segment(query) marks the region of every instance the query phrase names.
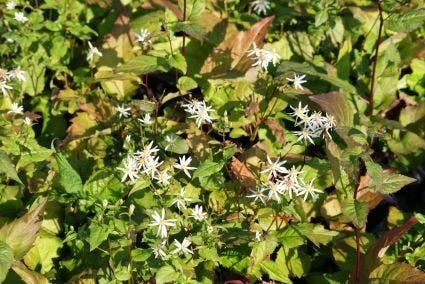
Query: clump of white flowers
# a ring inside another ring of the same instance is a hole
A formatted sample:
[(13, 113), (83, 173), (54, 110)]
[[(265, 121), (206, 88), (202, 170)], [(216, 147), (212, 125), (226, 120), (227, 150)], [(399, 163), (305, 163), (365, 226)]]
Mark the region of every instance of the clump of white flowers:
[(267, 164), (266, 169), (261, 172), (262, 173), (268, 174), (267, 181), (258, 186), (254, 189), (250, 190), (251, 194), (246, 197), (253, 198), (254, 202), (261, 201), (264, 205), (268, 201), (273, 200), (280, 202), (283, 195), (287, 195), (290, 198), (297, 196), (303, 196), (303, 200), (306, 201), (309, 196), (314, 200), (318, 197), (318, 193), (323, 192), (313, 187), (313, 181), (306, 183), (298, 177), (302, 173), (293, 166), (290, 170), (283, 166), (287, 161), (281, 161), (279, 158), (274, 161), (269, 157), (267, 157)]
[(15, 20), (21, 23), (24, 23), (28, 21), (28, 19), (24, 14), (23, 12), (15, 12), (14, 15)]
[(298, 136), (298, 141), (304, 140), (305, 142), (309, 142), (314, 144), (313, 138), (317, 138), (326, 135), (330, 136), (329, 131), (335, 127), (335, 119), (332, 115), (326, 114), (324, 117), (320, 111), (315, 111), (310, 114), (309, 106), (302, 106), (301, 101), (296, 108), (291, 106), (292, 111), (294, 112), (290, 113), (295, 119), (295, 126), (302, 126), (302, 130), (293, 132)]
[(270, 9), (270, 1), (268, 0), (256, 0), (251, 3), (254, 11), (258, 14), (266, 14), (268, 9)]
[(21, 82), (25, 82), (26, 81), (25, 72), (18, 67), (16, 68), (11, 70), (1, 69), (0, 67), (0, 90), (4, 96), (8, 91), (13, 89), (11, 85), (10, 87), (10, 83), (13, 79), (17, 79)]
[(212, 123), (213, 118), (210, 116), (210, 112), (214, 112), (213, 108), (209, 106), (208, 107), (205, 101), (199, 101), (194, 99), (183, 105), (184, 110), (188, 113), (191, 114), (190, 118), (195, 118), (198, 128), (200, 128), (202, 124), (208, 123)]
[(248, 56), (252, 57), (255, 61), (255, 63), (251, 65), (254, 66), (259, 66), (266, 71), (270, 63), (274, 66), (278, 64), (280, 59), (279, 55), (271, 51), (265, 49), (257, 48), (256, 44), (254, 43), (253, 42), (253, 47), (249, 50), (248, 51)]

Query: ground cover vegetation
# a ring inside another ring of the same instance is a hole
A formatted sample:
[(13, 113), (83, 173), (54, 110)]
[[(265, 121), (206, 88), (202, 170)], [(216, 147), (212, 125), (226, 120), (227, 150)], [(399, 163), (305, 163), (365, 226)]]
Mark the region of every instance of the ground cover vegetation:
[(0, 282), (13, 283), (425, 283), (425, 198), (423, 169), (425, 158), (425, 5), (423, 1), (316, 0), (224, 0), (119, 0), (0, 0)]

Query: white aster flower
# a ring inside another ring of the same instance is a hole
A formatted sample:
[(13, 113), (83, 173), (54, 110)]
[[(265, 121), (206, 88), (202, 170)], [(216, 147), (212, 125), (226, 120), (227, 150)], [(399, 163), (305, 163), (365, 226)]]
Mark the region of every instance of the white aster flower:
[(151, 115), (148, 113), (146, 113), (141, 120), (140, 118), (139, 121), (146, 125), (151, 125), (153, 122), (151, 118)]
[[(290, 106), (290, 107), (293, 111), (290, 115), (295, 117), (296, 121), (296, 124), (294, 125), (298, 126), (300, 123), (307, 122), (308, 118), (309, 109), (307, 105), (303, 107), (301, 103), (302, 102), (299, 102), (298, 107), (294, 107)], [(302, 122), (299, 122), (300, 121)]]
[(165, 251), (166, 249), (165, 244), (166, 246), (166, 241), (163, 241), (163, 242), (154, 246), (153, 251), (155, 258), (161, 257), (159, 258), (163, 259), (167, 255)]
[(173, 199), (173, 203), (172, 201), (171, 206), (175, 204), (176, 204), (179, 210), (183, 209), (181, 208), (186, 208), (186, 204), (184, 203), (189, 202), (193, 200), (190, 198), (185, 197), (185, 188), (182, 188), (179, 195)]
[(269, 181), (269, 182), (267, 185), (268, 191), (269, 189), (268, 196), (268, 200), (274, 199), (278, 202), (280, 202), (281, 198), (282, 193), (283, 195), (284, 188), (281, 180), (277, 180), (274, 182)]
[(304, 128), (303, 130), (299, 131), (295, 131), (294, 134), (298, 136), (297, 142), (298, 141), (304, 140), (306, 143), (308, 142), (312, 143), (314, 146), (314, 141), (312, 139), (312, 134), (309, 130), (308, 128)]
[(2, 91), (3, 95), (6, 95), (8, 91), (8, 90), (12, 90), (12, 87), (6, 84), (8, 83), (4, 80), (0, 80), (0, 90)]
[(263, 193), (265, 192), (267, 188), (263, 187), (264, 186), (260, 186), (255, 189), (250, 189), (251, 195), (247, 195), (248, 198), (254, 198), (254, 202), (255, 202), (259, 199), (264, 205), (265, 203), (265, 199), (267, 196)]
[(160, 216), (156, 211), (152, 214), (152, 218), (155, 220), (148, 225), (151, 226), (158, 226), (157, 236), (161, 234), (161, 238), (166, 238), (167, 236), (167, 227), (174, 227), (175, 225), (176, 220), (174, 219), (165, 219), (165, 210), (163, 207)]
[(15, 20), (19, 22), (24, 23), (28, 21), (28, 18), (21, 12), (15, 12), (14, 15)]
[(123, 118), (128, 118), (130, 116), (130, 112), (128, 112), (132, 109), (129, 107), (127, 107), (123, 104), (116, 106), (115, 108), (118, 113), (118, 117), (120, 118), (125, 117)]
[(255, 234), (255, 238), (257, 241), (261, 241), (262, 233), (260, 231), (256, 231)]
[(123, 172), (124, 174), (121, 180), (121, 182), (123, 182), (128, 178), (133, 182), (139, 177), (138, 175), (140, 168), (137, 158), (130, 155), (128, 155), (126, 160), (124, 163), (124, 167), (122, 168), (116, 168), (119, 170)]
[(174, 164), (174, 167), (181, 170), (190, 178), (191, 178), (191, 176), (189, 172), (189, 170), (193, 170), (197, 168), (196, 167), (192, 167), (188, 165), (191, 163), (192, 159), (193, 158), (189, 157), (186, 160), (186, 156), (182, 156), (184, 157), (179, 157), (179, 163)]
[(91, 62), (93, 59), (95, 54), (100, 57), (102, 57), (103, 54), (99, 51), (97, 47), (94, 47), (90, 41), (88, 41), (89, 49), (87, 56), (87, 61)]
[[(140, 164), (143, 168), (144, 172), (149, 175), (153, 178), (157, 175), (158, 171), (158, 169), (163, 162), (164, 161), (159, 161), (159, 157), (152, 156), (148, 156), (143, 159), (143, 164)], [(140, 163), (140, 159), (139, 162)]]
[(274, 162), (273, 163), (269, 156), (267, 156), (267, 159), (268, 165), (267, 165), (265, 170), (261, 171), (261, 173), (269, 173), (268, 175), (268, 179), (270, 179), (272, 177), (277, 177), (278, 175), (278, 173), (284, 174), (288, 173), (288, 170), (282, 165), (286, 163), (285, 159), (284, 161), (280, 161), (280, 158), (279, 158)]
[(248, 56), (253, 56), (255, 61), (255, 63), (251, 65), (254, 66), (259, 66), (266, 71), (268, 67), (271, 62), (274, 67), (278, 63), (280, 59), (279, 55), (271, 51), (264, 49), (257, 48), (257, 47), (254, 41), (252, 49), (248, 50)]
[(295, 89), (298, 89), (303, 90), (302, 84), (307, 82), (306, 80), (302, 80), (304, 79), (306, 75), (305, 74), (301, 75), (294, 74), (294, 77), (292, 78), (285, 78), (289, 81), (292, 82)]
[(13, 1), (8, 1), (6, 5), (6, 9), (8, 10), (12, 10), (16, 7), (16, 3)]
[(21, 114), (23, 113), (23, 107), (17, 103), (12, 103), (10, 110), (9, 109), (8, 113), (12, 113)]
[(150, 39), (149, 40), (150, 34), (150, 33), (147, 29), (141, 28), (140, 33), (134, 33), (136, 38), (136, 41), (140, 43), (141, 45), (145, 45), (150, 44), (152, 43)]
[(195, 208), (191, 210), (193, 211), (192, 212), (191, 217), (192, 217), (196, 220), (201, 221), (206, 217), (207, 213), (205, 212), (203, 212), (203, 210), (202, 206), (196, 205), (195, 204)]
[(201, 102), (200, 102), (198, 106), (192, 110), (193, 114), (190, 118), (194, 118), (196, 119), (196, 123), (198, 128), (201, 127), (202, 124), (207, 123), (212, 123), (212, 118), (209, 113), (214, 111), (212, 108), (212, 107), (205, 105), (207, 104), (203, 101)]
[(24, 124), (30, 126), (32, 125), (32, 122), (31, 118), (27, 117), (25, 117), (24, 120)]
[(193, 254), (193, 251), (189, 249), (189, 247), (191, 244), (191, 242), (186, 238), (185, 237), (181, 243), (177, 240), (175, 238), (174, 243), (176, 247), (176, 248), (172, 253), (174, 254), (182, 252), (182, 253), (186, 254)]
[(256, 0), (252, 2), (253, 10), (258, 14), (266, 14), (268, 9), (270, 9), (270, 1), (268, 0)]
[(327, 120), (327, 118), (323, 116), (321, 112), (314, 111), (308, 118), (306, 125), (306, 127), (310, 129), (311, 133), (316, 133), (313, 136), (319, 137), (322, 131), (322, 129)]
[(309, 183), (304, 183), (301, 185), (300, 186), (297, 196), (304, 195), (303, 199), (305, 202), (309, 195), (311, 196), (314, 201), (318, 196), (317, 193), (322, 193), (322, 191), (314, 188), (312, 184), (313, 184), (313, 180)]
[(286, 175), (282, 180), (282, 182), (283, 192), (289, 193), (288, 194), (291, 199), (293, 194), (294, 194), (294, 196), (298, 194), (300, 187), (299, 183), (297, 178), (293, 178), (291, 175)]
[(168, 170), (161, 170), (163, 171), (158, 171), (154, 177), (158, 182), (159, 183), (163, 185), (169, 185), (170, 183), (171, 176), (168, 174)]
[(165, 138), (166, 143), (167, 143), (165, 147), (165, 150), (167, 150), (173, 147), (176, 141), (178, 136), (177, 136), (173, 134), (168, 134), (170, 135), (166, 135)]
[[(153, 142), (152, 140), (149, 144), (144, 147), (142, 151), (138, 151), (136, 154), (137, 157), (142, 161), (150, 156), (155, 155), (155, 153), (159, 151), (159, 149), (157, 146), (153, 146)], [(142, 162), (141, 162), (142, 164), (144, 163)]]
[(329, 131), (333, 129), (336, 125), (336, 122), (334, 116), (330, 115), (329, 116), (326, 112), (326, 121), (323, 126), (324, 133), (325, 133), (329, 136), (327, 137), (331, 137), (329, 133)]
[(8, 72), (8, 74), (11, 78), (15, 78), (22, 82), (24, 82), (26, 81), (25, 72), (18, 67)]

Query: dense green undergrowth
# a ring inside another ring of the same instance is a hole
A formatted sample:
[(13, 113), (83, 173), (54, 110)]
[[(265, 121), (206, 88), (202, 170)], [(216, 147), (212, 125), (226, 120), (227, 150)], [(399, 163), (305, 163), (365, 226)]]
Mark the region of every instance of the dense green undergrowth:
[[(284, 283), (425, 283), (425, 207), (411, 206), (402, 211), (394, 194), (410, 183), (413, 187), (422, 181), (409, 176), (425, 161), (425, 7), (423, 1), (318, 1), (240, 0), (218, 1), (196, 0), (124, 0), (0, 1), (0, 283), (168, 283), (249, 283), (274, 281)], [(371, 224), (372, 213), (381, 204), (390, 204), (379, 226)]]

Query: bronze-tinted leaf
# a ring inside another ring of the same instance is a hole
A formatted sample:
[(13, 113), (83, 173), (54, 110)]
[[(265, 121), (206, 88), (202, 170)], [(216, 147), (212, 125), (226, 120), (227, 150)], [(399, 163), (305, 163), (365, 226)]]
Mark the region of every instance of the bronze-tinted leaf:
[(19, 261), (15, 261), (12, 265), (12, 269), (23, 279), (25, 283), (30, 284), (48, 284), (49, 282), (47, 278), (41, 274), (37, 272), (29, 270), (23, 263)]
[(334, 116), (337, 122), (342, 125), (351, 126), (353, 123), (353, 116), (352, 109), (349, 104), (347, 98), (345, 94), (340, 92), (332, 92), (323, 94), (319, 95), (311, 96), (309, 98), (313, 101), (320, 105), (323, 110), (327, 113)]
[(230, 171), (233, 176), (244, 186), (248, 188), (254, 188), (256, 185), (256, 179), (254, 175), (249, 168), (248, 168), (240, 161), (235, 157), (232, 157), (232, 159), (230, 165)]
[(265, 122), (266, 125), (272, 130), (280, 144), (282, 145), (280, 146), (285, 146), (286, 142), (285, 138), (284, 131), (283, 127), (276, 121), (275, 120), (267, 119)]

